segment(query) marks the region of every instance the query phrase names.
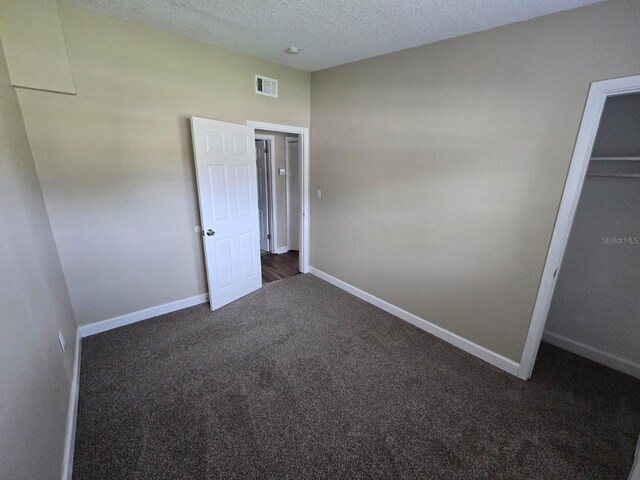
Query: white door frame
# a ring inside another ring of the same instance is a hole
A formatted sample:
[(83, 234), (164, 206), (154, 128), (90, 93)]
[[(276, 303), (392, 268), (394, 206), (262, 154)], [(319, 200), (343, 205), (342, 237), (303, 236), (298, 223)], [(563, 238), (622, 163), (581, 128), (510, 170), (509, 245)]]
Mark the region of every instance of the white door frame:
[(310, 235), (310, 227), (309, 206), (310, 202), (309, 191), (309, 157), (310, 153), (309, 144), (309, 128), (255, 121), (249, 120), (246, 125), (253, 127), (256, 130), (264, 130), (281, 132), (294, 134), (298, 134), (301, 143), (302, 163), (302, 235), (300, 248), (299, 267), (300, 272), (305, 273), (309, 273)]
[(269, 232), (270, 236), (269, 245), (269, 249), (271, 253), (277, 253), (277, 229), (276, 188), (275, 181), (276, 175), (275, 162), (275, 136), (255, 133), (255, 140), (267, 140), (268, 148), (267, 160), (268, 166), (268, 199), (269, 203), (268, 207), (269, 217)]
[(592, 82), (589, 92), (558, 212), (543, 272), (522, 357), (518, 371), (518, 377), (527, 380), (531, 377), (557, 279), (580, 197), (604, 105), (607, 97), (636, 92), (640, 92), (640, 75), (628, 77)]
[[(286, 180), (286, 199), (287, 221), (287, 245), (290, 245), (290, 224), (289, 220), (290, 216), (290, 196), (289, 177), (290, 163), (289, 152), (288, 147), (289, 143), (294, 142), (298, 143), (298, 147), (300, 150), (300, 141), (299, 137), (293, 137), (285, 136), (285, 163), (287, 175)], [(301, 158), (299, 153), (299, 162)], [(303, 238), (300, 235), (299, 238)], [(300, 224), (302, 227), (302, 222)], [(301, 196), (302, 199), (302, 193)]]

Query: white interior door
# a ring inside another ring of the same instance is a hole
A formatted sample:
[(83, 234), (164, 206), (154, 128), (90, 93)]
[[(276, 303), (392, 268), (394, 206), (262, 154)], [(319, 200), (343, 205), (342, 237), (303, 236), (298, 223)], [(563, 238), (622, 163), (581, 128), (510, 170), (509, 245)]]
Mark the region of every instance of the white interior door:
[(206, 266), (211, 309), (214, 310), (243, 296), (261, 287), (261, 271), (259, 241), (259, 224), (256, 177), (256, 165), (253, 128), (242, 125), (192, 117), (192, 131)]
[(301, 188), (301, 174), (300, 147), (298, 139), (286, 138), (286, 145), (287, 197), (288, 223), (288, 248), (291, 250), (300, 250), (302, 201)]
[(266, 140), (256, 140), (255, 144), (258, 188), (258, 205), (260, 233), (260, 249), (266, 251), (270, 251), (269, 211), (268, 196), (268, 169)]

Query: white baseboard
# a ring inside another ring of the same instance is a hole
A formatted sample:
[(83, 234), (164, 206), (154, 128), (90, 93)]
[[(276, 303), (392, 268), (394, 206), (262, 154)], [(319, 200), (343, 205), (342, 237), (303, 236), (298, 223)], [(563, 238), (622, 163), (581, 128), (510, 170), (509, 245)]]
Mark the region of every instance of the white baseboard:
[(81, 337), (86, 337), (116, 328), (134, 323), (178, 310), (200, 304), (208, 301), (208, 294), (201, 294), (195, 296), (156, 306), (134, 312), (120, 316), (79, 327)]
[(63, 462), (62, 480), (72, 480), (72, 473), (74, 454), (75, 439), (79, 390), (80, 363), (81, 357), (81, 335), (79, 330), (76, 330), (76, 336), (73, 368), (68, 411), (66, 435)]
[(287, 246), (283, 247), (277, 247), (275, 248), (273, 253), (276, 254), (283, 254), (288, 252), (289, 251), (289, 247)]
[(519, 364), (514, 361), (472, 342), (409, 312), (387, 302), (313, 267), (310, 267), (310, 273), (393, 315), (398, 317), (431, 334), (473, 355), (482, 360), (515, 376), (518, 374)]
[(640, 379), (640, 364), (634, 362), (598, 349), (549, 331), (544, 331), (543, 336), (543, 340), (551, 344), (596, 362)]

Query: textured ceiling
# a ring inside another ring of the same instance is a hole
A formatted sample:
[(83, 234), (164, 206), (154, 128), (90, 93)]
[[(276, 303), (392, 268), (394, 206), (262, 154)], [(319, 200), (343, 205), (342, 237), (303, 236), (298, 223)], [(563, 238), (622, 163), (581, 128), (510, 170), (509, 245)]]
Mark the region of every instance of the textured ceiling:
[[(66, 3), (82, 6), (133, 21), (171, 31), (197, 40), (253, 55), (304, 70), (312, 71), (446, 39), (593, 3), (601, 0), (60, 0)], [(286, 48), (293, 45), (300, 48), (300, 55), (294, 56), (285, 53)]]

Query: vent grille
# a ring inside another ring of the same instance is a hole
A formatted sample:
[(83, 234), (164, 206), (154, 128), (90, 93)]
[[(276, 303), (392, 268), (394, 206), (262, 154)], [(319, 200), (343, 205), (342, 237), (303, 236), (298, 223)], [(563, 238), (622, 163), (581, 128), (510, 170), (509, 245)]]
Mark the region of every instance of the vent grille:
[(255, 92), (258, 94), (264, 95), (276, 98), (278, 97), (278, 81), (274, 79), (259, 75), (255, 75)]

